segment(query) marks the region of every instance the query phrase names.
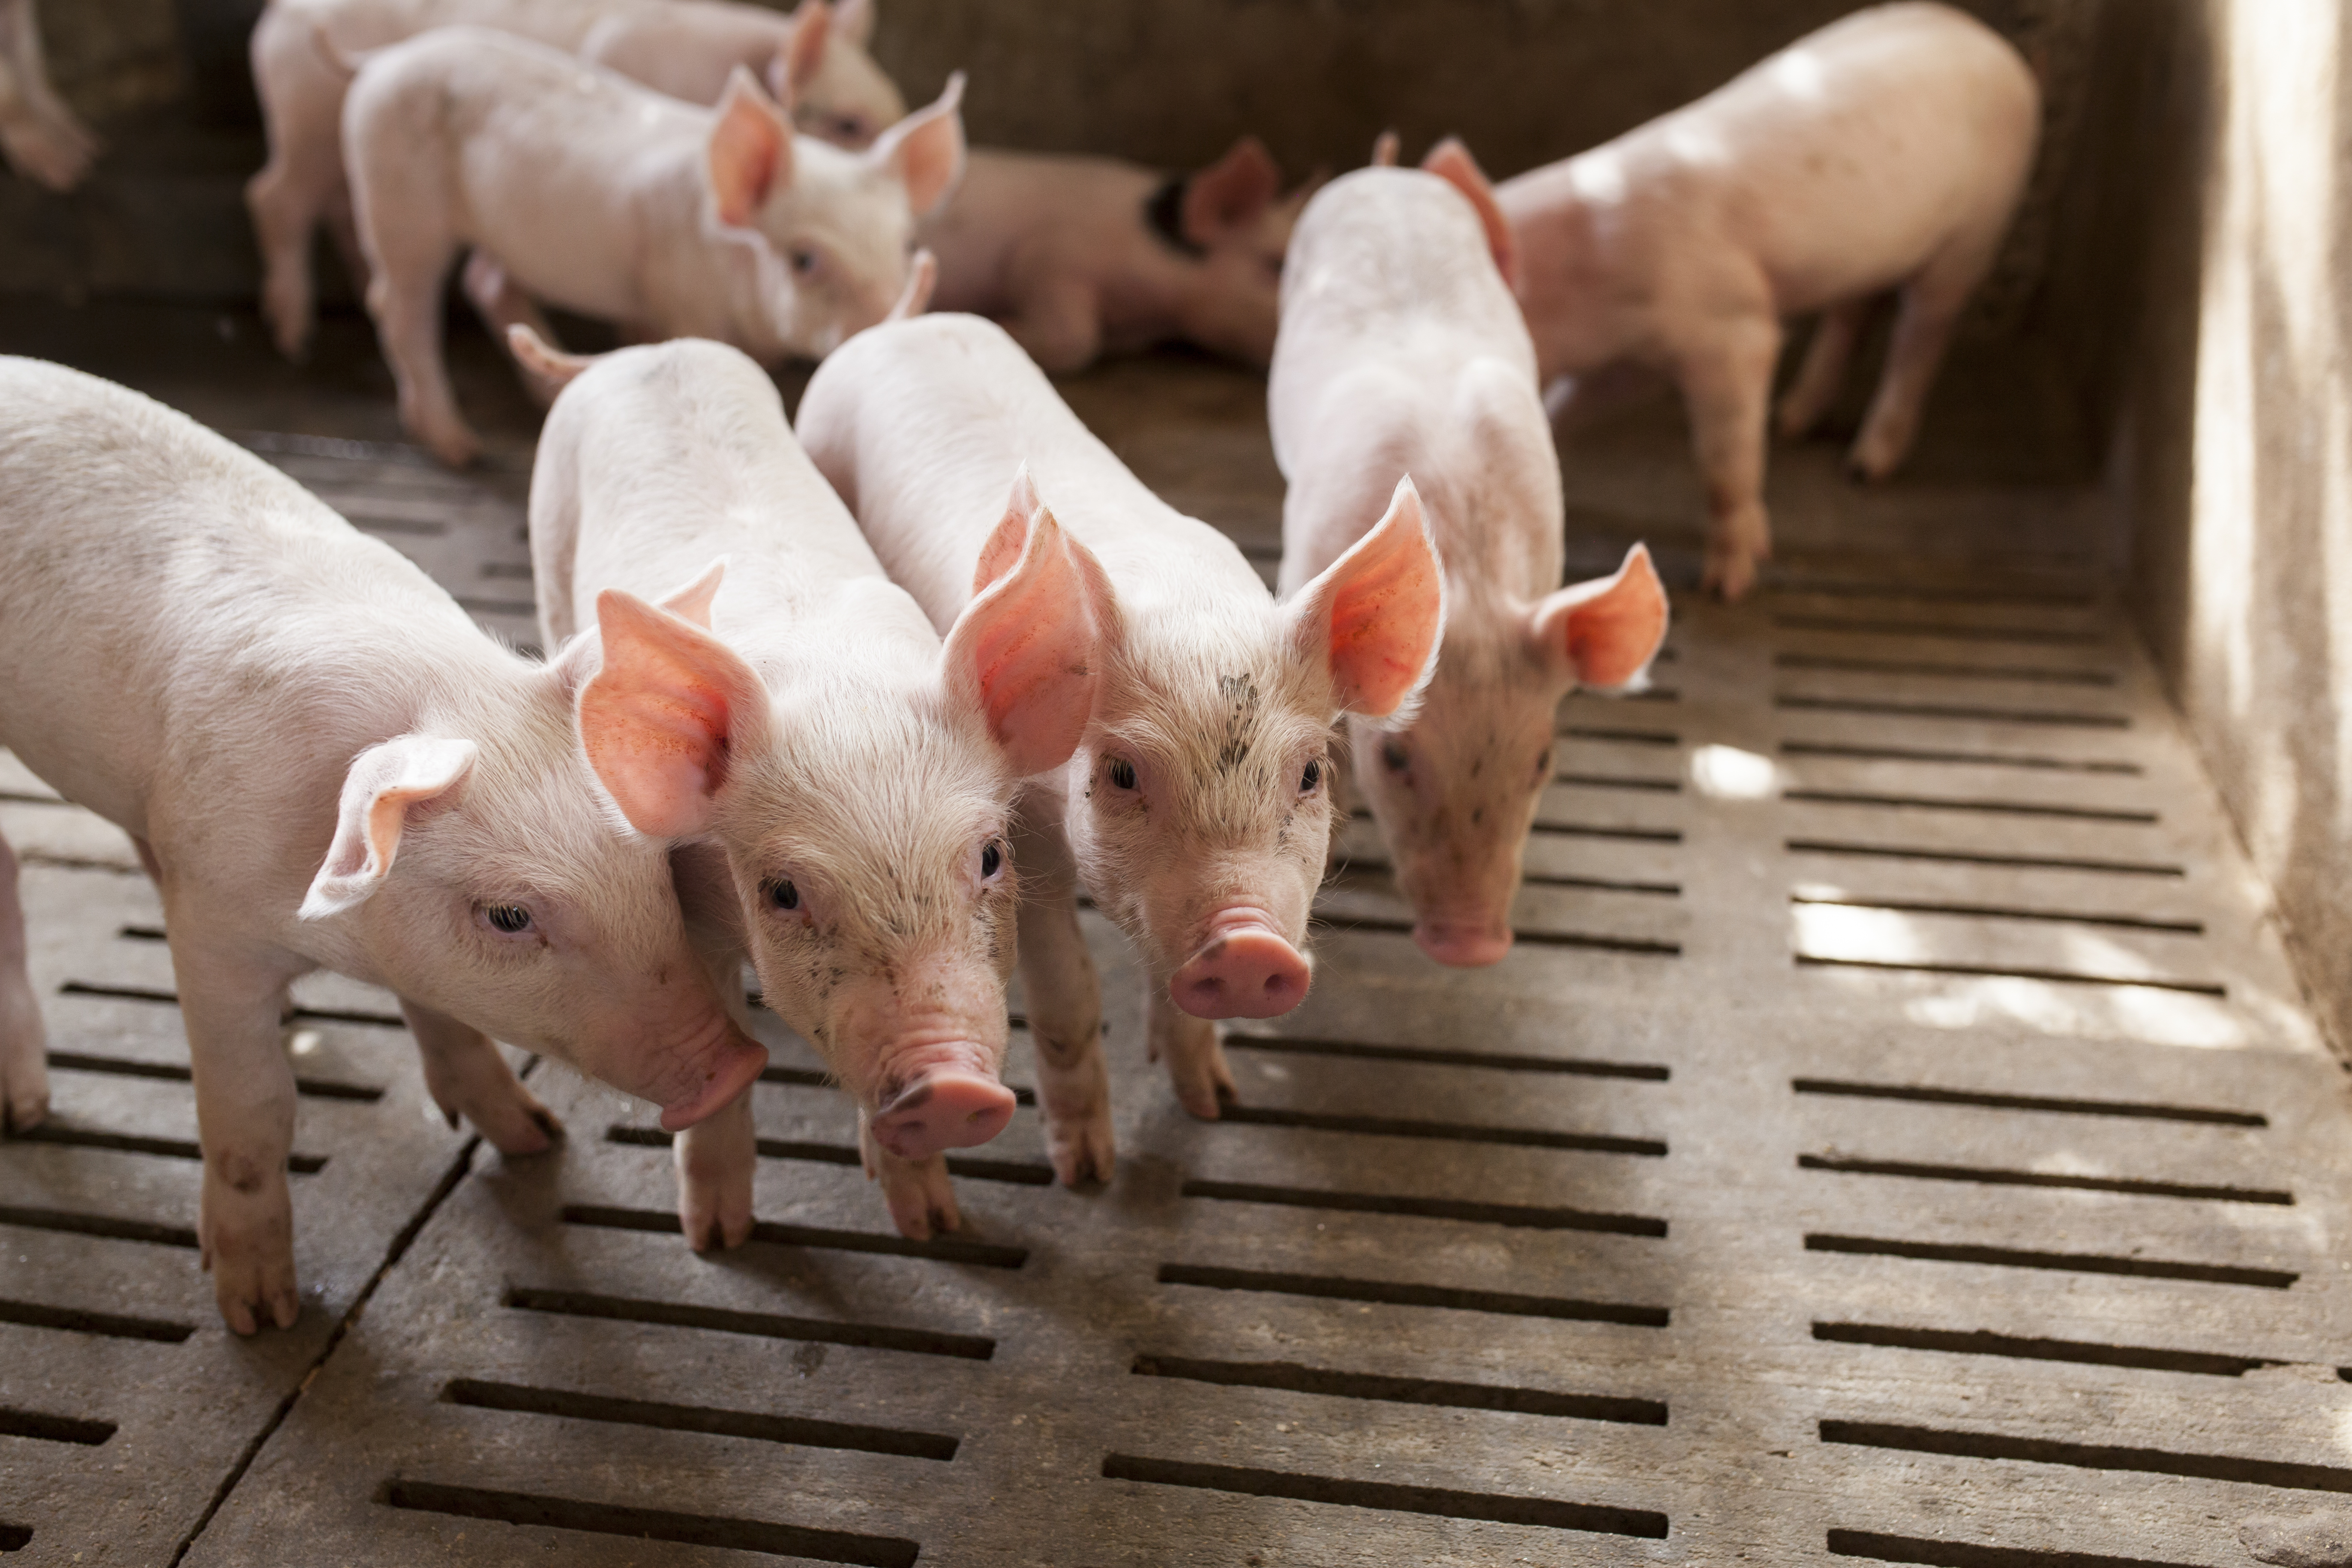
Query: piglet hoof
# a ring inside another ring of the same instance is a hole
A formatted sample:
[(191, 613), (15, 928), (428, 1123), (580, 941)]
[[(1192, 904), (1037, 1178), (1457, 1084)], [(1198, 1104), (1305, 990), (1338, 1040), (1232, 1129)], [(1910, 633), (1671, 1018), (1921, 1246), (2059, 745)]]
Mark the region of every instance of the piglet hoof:
[(868, 1178), (878, 1182), (895, 1226), (904, 1237), (925, 1241), (938, 1233), (961, 1229), (961, 1223), (943, 1153), (935, 1153), (921, 1161), (908, 1161), (890, 1152), (877, 1140), (866, 1114), (860, 1112), (859, 1142), (863, 1164)]
[(698, 1253), (734, 1248), (749, 1240), (753, 1226), (751, 1185), (748, 1172), (740, 1183), (726, 1180), (698, 1180), (680, 1172), (679, 1209), (682, 1229), (690, 1247)]
[(22, 1132), (40, 1124), (47, 1116), (50, 1096), (45, 1057), (45, 1037), (37, 1009), (28, 991), (11, 994), (0, 987), (0, 1131)]
[(1224, 1104), (1239, 1102), (1239, 1090), (1220, 1042), (1212, 1033), (1204, 1050), (1179, 1055), (1171, 1051), (1169, 1064), (1171, 1079), (1181, 1105), (1191, 1114), (1202, 1120), (1219, 1120)]
[(271, 1322), (281, 1329), (293, 1327), (299, 1312), (299, 1297), (292, 1250), (290, 1199), (279, 1176), (276, 1194), (236, 1194), (207, 1172), (200, 1222), (201, 1262), (213, 1275), (216, 1301), (224, 1320), (232, 1331), (247, 1337)]
[(1049, 1159), (1059, 1183), (1072, 1188), (1108, 1184), (1114, 1170), (1114, 1136), (1107, 1107), (1087, 1116), (1065, 1121), (1049, 1121), (1046, 1129)]

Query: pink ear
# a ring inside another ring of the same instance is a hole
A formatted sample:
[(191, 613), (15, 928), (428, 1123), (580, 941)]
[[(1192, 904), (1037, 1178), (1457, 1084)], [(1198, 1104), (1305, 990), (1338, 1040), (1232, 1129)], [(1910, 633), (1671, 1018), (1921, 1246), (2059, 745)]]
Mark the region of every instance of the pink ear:
[(471, 741), (411, 735), (399, 737), (367, 749), (354, 760), (342, 786), (335, 837), (299, 910), (299, 919), (315, 920), (355, 907), (376, 890), (392, 867), (410, 805), (436, 797), (453, 787), (471, 771), (478, 752)]
[(1075, 752), (1092, 710), (1098, 669), (1096, 605), (1107, 602), (1109, 584), (1089, 552), (1063, 531), (1050, 510), (1036, 502), (1024, 468), (1015, 481), (1012, 504), (982, 551), (980, 591), (949, 632), (942, 658), (948, 685), (978, 703), (1014, 775), (1028, 776), (1058, 766)]
[(661, 608), (707, 631), (711, 628), (711, 605), (721, 584), (728, 563), (728, 557), (720, 555), (697, 578), (659, 601)]
[(1471, 202), (1485, 229), (1496, 268), (1507, 286), (1516, 285), (1517, 266), (1515, 233), (1496, 201), (1490, 184), (1461, 140), (1448, 136), (1425, 155), (1420, 167), (1453, 184)]
[(965, 153), (965, 140), (959, 110), (966, 79), (960, 70), (951, 75), (940, 99), (887, 129), (866, 155), (883, 167), (891, 170), (906, 185), (911, 212), (920, 218), (944, 200), (962, 174)]
[(1383, 519), (1297, 594), (1291, 613), (1294, 633), (1306, 657), (1328, 658), (1336, 706), (1344, 712), (1378, 720), (1394, 713), (1415, 696), (1433, 667), (1444, 620), (1443, 572), (1417, 490), (1409, 477), (1400, 480)]
[(739, 65), (731, 74), (715, 116), (706, 150), (707, 174), (714, 208), (721, 225), (738, 228), (749, 226), (772, 190), (790, 183), (792, 175), (792, 134), (782, 110), (760, 87), (748, 68)]
[(1668, 599), (1644, 545), (1636, 543), (1613, 576), (1561, 588), (1539, 602), (1532, 615), (1533, 634), (1541, 645), (1565, 661), (1579, 684), (1600, 688), (1621, 688), (1642, 675), (1662, 644), (1669, 621)]
[(765, 732), (766, 690), (748, 666), (708, 631), (624, 592), (607, 588), (596, 601), (604, 664), (579, 698), (578, 722), (588, 762), (633, 827), (651, 837), (677, 837), (699, 832), (709, 825), (715, 794), (725, 782), (730, 755), (757, 746)]
[(1261, 142), (1246, 134), (1216, 163), (1194, 175), (1185, 185), (1181, 225), (1186, 239), (1206, 248), (1235, 230), (1254, 222), (1279, 193), (1280, 169)]
[(771, 65), (768, 84), (781, 104), (788, 108), (794, 98), (814, 77), (821, 67), (833, 24), (833, 11), (825, 0), (804, 0), (792, 14), (793, 31), (788, 44)]
[(976, 599), (1021, 561), (1030, 541), (1032, 519), (1044, 509), (1025, 462), (1018, 468), (1011, 488), (1005, 511), (983, 544), (976, 563), (972, 592)]

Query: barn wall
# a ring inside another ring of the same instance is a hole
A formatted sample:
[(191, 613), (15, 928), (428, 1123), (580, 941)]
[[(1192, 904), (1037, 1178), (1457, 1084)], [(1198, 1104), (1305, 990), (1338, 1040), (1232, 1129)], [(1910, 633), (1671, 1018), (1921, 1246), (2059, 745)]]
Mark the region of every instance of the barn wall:
[(2352, 1040), (2352, 24), (2336, 0), (2178, 0), (2161, 6), (2165, 68), (2145, 109), (2142, 171), (2154, 197), (2147, 292), (2111, 472), (2116, 503), (2136, 536), (2132, 592), (2141, 622), (2287, 926), (2305, 977), (2341, 1047)]

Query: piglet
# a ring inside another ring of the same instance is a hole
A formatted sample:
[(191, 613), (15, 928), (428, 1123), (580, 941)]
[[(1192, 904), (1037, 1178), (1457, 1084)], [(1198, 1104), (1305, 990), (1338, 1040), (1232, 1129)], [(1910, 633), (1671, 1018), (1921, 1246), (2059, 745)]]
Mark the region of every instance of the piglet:
[(0, 0), (0, 153), (15, 171), (57, 192), (69, 191), (80, 183), (100, 147), (97, 139), (57, 94), (47, 77), (34, 0)]
[(2032, 163), (2039, 122), (2039, 90), (2025, 60), (1991, 29), (1949, 5), (1909, 0), (1860, 11), (1800, 40), (1705, 98), (1590, 152), (1502, 183), (1496, 195), (1519, 249), (1516, 291), (1534, 335), (1539, 366), (1562, 419), (1602, 383), (1597, 374), (1625, 362), (1666, 372), (1681, 386), (1709, 500), (1706, 584), (1735, 599), (1748, 590), (1771, 546), (1762, 489), (1768, 409), (1784, 316), (1825, 311), (1778, 421), (1785, 436), (1809, 431), (1832, 405), (1873, 294), (1895, 288), (1900, 301), (1887, 364), (1848, 461), (1857, 478), (1884, 479), (1908, 454), (1932, 380), (1968, 298), (1990, 267)]
[(697, 109), (530, 41), (476, 27), (438, 28), (370, 57), (345, 100), (343, 127), (360, 237), (373, 273), (368, 302), (398, 384), (404, 424), (446, 462), (467, 462), (478, 447), (457, 409), (440, 353), (441, 283), (457, 249), (471, 245), (503, 275), (476, 294), (499, 328), (536, 321), (523, 296), (617, 322), (641, 339), (700, 336), (733, 343), (767, 363), (793, 354), (820, 358), (851, 332), (882, 320), (905, 286), (914, 219), (941, 200), (961, 169), (961, 77), (929, 108), (896, 124), (864, 153), (793, 134), (779, 105), (740, 68), (717, 110)]
[[(602, 356), (559, 395), (538, 449), (530, 524), (543, 628), (551, 646), (583, 631), (583, 728), (588, 757), (631, 822), (651, 836), (700, 838), (710, 852), (678, 858), (679, 899), (709, 931), (714, 973), (737, 976), (748, 949), (765, 1003), (813, 1043), (858, 1104), (865, 1160), (902, 1233), (920, 1238), (960, 1224), (943, 1152), (987, 1142), (1007, 1124), (1015, 1102), (1001, 1083), (1017, 898), (1008, 822), (1019, 781), (1067, 761), (1091, 709), (1097, 679), (1091, 601), (1101, 572), (1019, 485), (990, 531), (964, 605), (942, 640), (913, 599), (887, 580), (853, 520), (794, 441), (770, 376), (735, 349), (684, 339)], [(749, 1091), (677, 1143), (685, 1233), (697, 1248), (740, 1243), (751, 1226), (753, 1134)], [(581, 371), (516, 328), (518, 352), (557, 377)], [(661, 607), (635, 593), (688, 582)]]
[(1293, 240), (1267, 403), (1276, 458), (1287, 481), (1279, 585), (1293, 593), (1327, 570), (1376, 524), (1391, 487), (1410, 471), (1436, 538), (1447, 581), (1442, 652), (1419, 716), (1401, 731), (1351, 719), (1353, 777), (1381, 827), (1400, 888), (1416, 910), (1415, 941), (1440, 963), (1469, 966), (1497, 962), (1512, 944), (1510, 911), (1532, 816), (1553, 772), (1555, 709), (1576, 684), (1618, 689), (1640, 680), (1666, 630), (1667, 601), (1644, 548), (1636, 544), (1614, 577), (1561, 588), (1564, 526), (1560, 470), (1537, 384), (1534, 347), (1496, 258), (1504, 226), (1488, 184), (1459, 142), (1444, 142), (1418, 171), (1377, 167), (1342, 176), (1308, 204)]
[[(717, 103), (737, 65), (759, 73), (803, 132), (845, 147), (864, 148), (907, 111), (904, 100), (866, 52), (874, 23), (873, 0), (805, 0), (787, 17), (763, 6), (717, 0), (271, 0), (254, 27), (249, 55), (270, 152), (267, 164), (247, 184), (245, 195), (266, 269), (261, 307), (281, 352), (299, 357), (307, 344), (315, 317), (309, 253), (314, 231), (328, 218), (357, 277), (361, 259), (350, 229), (350, 195), (345, 183), (341, 112), (351, 73), (336, 58), (382, 48), (438, 26), (475, 25), (524, 37), (613, 68), (672, 97), (704, 105)], [(7, 0), (23, 10), (30, 0)]]
[[(495, 642), (413, 563), (353, 530), (292, 480), (176, 413), (109, 383), (37, 361), (0, 359), (0, 741), (54, 788), (128, 832), (160, 890), (193, 1069), (204, 1162), (200, 1236), (223, 1316), (236, 1332), (294, 1322), (298, 1306), (287, 1163), (296, 1116), (295, 1081), (279, 1037), (289, 981), (321, 967), (394, 990), (421, 1049), (431, 1095), (509, 1154), (544, 1149), (553, 1122), (509, 1071), (488, 1037), (559, 1058), (662, 1107), (662, 1125), (680, 1130), (730, 1103), (760, 1074), (766, 1054), (730, 1020), (701, 975), (678, 912), (662, 843), (619, 828), (583, 754), (575, 708), (592, 668), (578, 658), (535, 665)], [(47, 1108), (42, 1035), (26, 973), (13, 858), (0, 846), (0, 1096), (17, 1126), (38, 1121)]]
[(1279, 200), (1280, 169), (1256, 138), (1244, 137), (1214, 166), (1174, 179), (1141, 166), (1107, 158), (974, 150), (958, 192), (922, 228), (923, 243), (937, 253), (941, 268), (936, 307), (994, 318), (1045, 370), (1059, 374), (1081, 370), (1103, 352), (1131, 352), (1179, 339), (1256, 365), (1267, 363), (1276, 332), (1278, 286), (1289, 230), (1308, 191)]
[(1310, 973), (1300, 949), (1332, 822), (1329, 731), (1343, 713), (1374, 721), (1408, 712), (1429, 675), (1442, 618), (1438, 562), (1412, 486), (1399, 483), (1385, 517), (1321, 574), (1278, 605), (1231, 540), (1154, 497), (1077, 419), (1005, 331), (977, 317), (943, 313), (886, 325), (853, 338), (813, 378), (800, 408), (800, 434), (812, 458), (850, 506), (886, 568), (942, 627), (953, 625), (985, 576), (1008, 483), (1025, 467), (1038, 496), (1104, 570), (1099, 690), (1077, 752), (1060, 773), (1037, 780), (1021, 802), (1015, 856), (1026, 880), (1020, 919), (1022, 966), (1053, 1163), (1065, 1183), (1108, 1176), (1113, 1156), (1097, 977), (1075, 918), (1079, 882), (1138, 944), (1150, 969), (1149, 1039), (1189, 1111), (1213, 1119), (1235, 1089), (1213, 1019), (1280, 1016), (1304, 999)]

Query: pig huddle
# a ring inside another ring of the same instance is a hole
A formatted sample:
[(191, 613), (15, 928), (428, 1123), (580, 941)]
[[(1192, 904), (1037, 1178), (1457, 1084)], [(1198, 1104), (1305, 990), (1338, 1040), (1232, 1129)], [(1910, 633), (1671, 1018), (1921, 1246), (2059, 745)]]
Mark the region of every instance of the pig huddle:
[[(438, 359), (440, 283), (462, 248), (467, 291), (552, 405), (536, 455), (529, 523), (547, 661), (499, 646), (420, 572), (258, 460), (146, 398), (56, 365), (0, 360), (0, 740), (61, 793), (124, 827), (160, 891), (194, 1073), (204, 1156), (200, 1237), (225, 1319), (241, 1333), (297, 1315), (288, 1158), (296, 1097), (278, 1030), (293, 978), (326, 967), (396, 993), (436, 1103), (510, 1155), (542, 1150), (558, 1130), (491, 1041), (551, 1054), (663, 1108), (690, 1245), (732, 1247), (751, 1231), (753, 1039), (742, 972), (857, 1103), (862, 1156), (900, 1231), (919, 1238), (961, 1224), (944, 1156), (1005, 1129), (1006, 984), (1021, 970), (1052, 1167), (1071, 1186), (1109, 1180), (1115, 1164), (1100, 986), (1076, 918), (1082, 892), (1129, 936), (1148, 967), (1147, 1040), (1187, 1110), (1212, 1119), (1235, 1093), (1217, 1021), (1287, 1014), (1311, 984), (1304, 937), (1348, 776), (1378, 821), (1424, 951), (1450, 965), (1499, 961), (1562, 696), (1637, 687), (1666, 632), (1667, 597), (1642, 546), (1610, 578), (1566, 586), (1556, 418), (1612, 363), (1664, 367), (1683, 384), (1715, 513), (1709, 579), (1736, 595), (1769, 549), (1759, 496), (1765, 405), (1781, 313), (1830, 306), (1781, 421), (1818, 419), (1872, 289), (1902, 288), (1895, 351), (1853, 460), (1874, 474), (1899, 459), (1958, 303), (1986, 268), (2031, 153), (2032, 79), (1992, 34), (1937, 5), (1889, 5), (1836, 24), (1656, 126), (1496, 188), (1456, 141), (1293, 194), (1254, 141), (1185, 183), (1101, 161), (966, 152), (956, 81), (913, 116), (864, 54), (871, 7), (809, 0), (790, 18), (706, 0), (273, 0), (253, 40), (273, 154), (250, 188), (279, 344), (298, 353), (310, 331), (311, 232), (347, 226), (410, 427), (452, 462), (475, 451)], [(1270, 364), (1269, 426), (1287, 490), (1278, 598), (1225, 537), (1153, 496), (1069, 410), (1044, 373), (1173, 334)], [(46, 1114), (47, 1069), (12, 855), (0, 843), (0, 1110), (19, 1128)], [(590, 359), (554, 347), (536, 301), (609, 318), (647, 342)], [(792, 427), (762, 361), (822, 357)], [(1873, 136), (1907, 148), (1901, 177), (1823, 150)], [(1958, 116), (1980, 140), (1944, 162), (1931, 121)], [(1784, 174), (1803, 191), (1763, 206), (1754, 190)]]

